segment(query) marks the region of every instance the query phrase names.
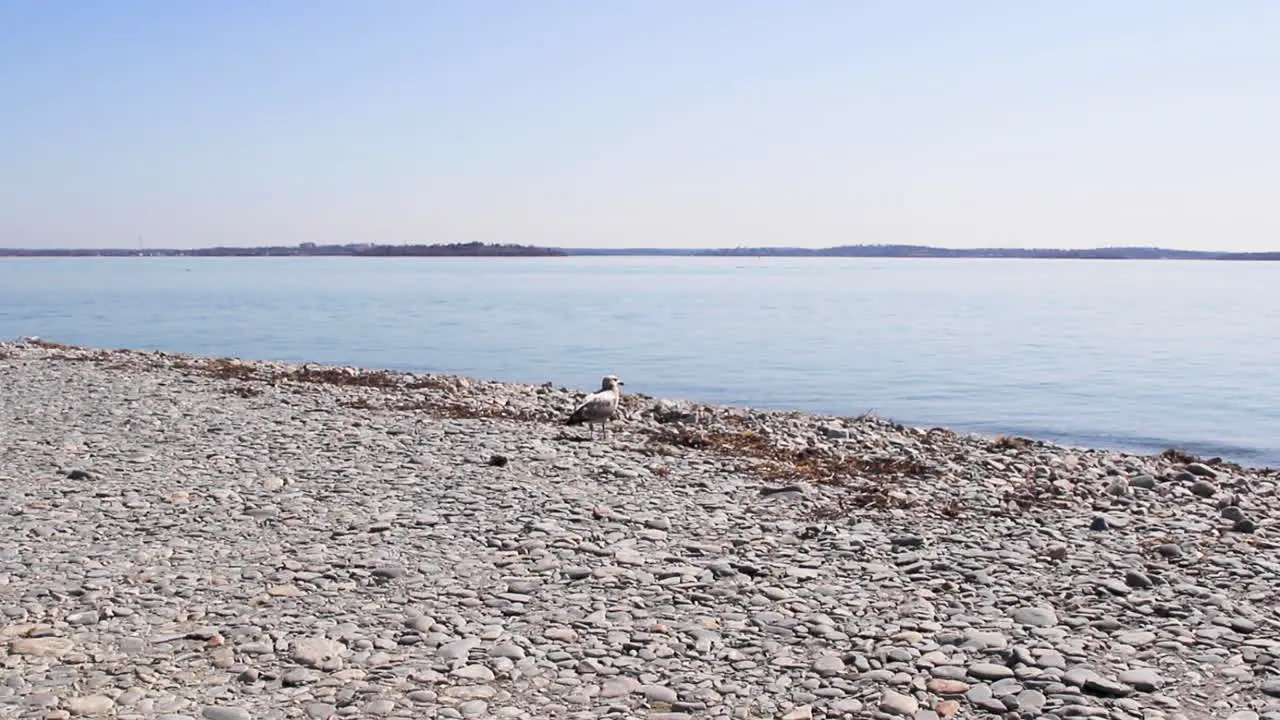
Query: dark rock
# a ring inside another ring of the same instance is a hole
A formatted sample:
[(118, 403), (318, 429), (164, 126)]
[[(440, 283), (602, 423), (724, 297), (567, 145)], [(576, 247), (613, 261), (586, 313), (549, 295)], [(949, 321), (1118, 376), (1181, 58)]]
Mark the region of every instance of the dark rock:
[(1247, 634), (1254, 632), (1257, 628), (1257, 623), (1246, 618), (1234, 618), (1229, 622), (1232, 629), (1238, 632)]
[(1090, 669), (1079, 667), (1074, 667), (1064, 673), (1063, 680), (1066, 684), (1078, 687), (1087, 693), (1105, 697), (1126, 697), (1134, 692), (1133, 688), (1114, 680), (1105, 677)]
[(257, 520), (263, 521), (277, 517), (280, 512), (279, 508), (272, 506), (255, 508), (249, 508), (244, 511), (244, 514)]
[(510, 461), (505, 455), (495, 454), (489, 458), (488, 463), (490, 466), (499, 467), (506, 467)]
[(402, 567), (398, 566), (381, 566), (376, 568), (372, 572), (372, 576), (377, 579), (386, 580), (394, 579), (402, 577), (406, 574), (406, 570)]
[(1094, 516), (1090, 529), (1093, 531), (1106, 531), (1110, 529), (1110, 525), (1105, 517), (1101, 516)]
[(1143, 573), (1135, 570), (1128, 570), (1125, 574), (1125, 581), (1128, 586), (1136, 588), (1148, 588), (1152, 587), (1153, 583), (1151, 579)]
[(1232, 529), (1237, 532), (1244, 533), (1254, 533), (1257, 529), (1257, 525), (1254, 521), (1247, 518), (1241, 518), (1234, 523)]
[(1103, 697), (1125, 697), (1132, 694), (1132, 688), (1117, 681), (1098, 675), (1087, 678), (1082, 689), (1087, 693)]
[(808, 487), (803, 484), (793, 484), (777, 487), (764, 487), (759, 490), (761, 497), (768, 497), (783, 494), (789, 494), (802, 495), (808, 492)]
[(1186, 471), (1195, 475), (1203, 477), (1216, 478), (1219, 473), (1215, 470), (1207, 465), (1202, 463), (1192, 463), (1186, 466)]
[(1144, 474), (1133, 477), (1129, 481), (1129, 486), (1144, 489), (1154, 489), (1156, 482), (1155, 478), (1150, 475)]
[(89, 480), (93, 479), (92, 474), (85, 470), (76, 468), (78, 469), (72, 469), (66, 472), (66, 477), (71, 480)]
[(1207, 481), (1203, 480), (1196, 480), (1190, 487), (1191, 492), (1199, 497), (1206, 498), (1212, 497), (1216, 492), (1215, 486)]
[(845, 428), (833, 425), (823, 428), (824, 435), (829, 439), (837, 440), (840, 439), (848, 439), (850, 436), (850, 431)]

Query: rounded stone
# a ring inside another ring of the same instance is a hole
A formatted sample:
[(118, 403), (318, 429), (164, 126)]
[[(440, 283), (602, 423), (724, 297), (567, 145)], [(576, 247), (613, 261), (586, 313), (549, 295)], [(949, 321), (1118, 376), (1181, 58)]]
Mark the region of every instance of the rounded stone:
[(1012, 678), (1015, 674), (1013, 670), (1007, 666), (993, 663), (983, 663), (979, 662), (968, 666), (967, 670), (969, 675), (977, 679), (987, 681), (998, 680), (1006, 678)]
[(1038, 607), (1024, 607), (1013, 610), (1012, 616), (1013, 620), (1022, 625), (1037, 627), (1052, 627), (1058, 624), (1058, 618), (1052, 608)]
[(891, 689), (885, 689), (882, 694), (879, 703), (879, 711), (890, 715), (907, 716), (914, 715), (919, 709), (919, 702), (914, 696), (903, 694)]

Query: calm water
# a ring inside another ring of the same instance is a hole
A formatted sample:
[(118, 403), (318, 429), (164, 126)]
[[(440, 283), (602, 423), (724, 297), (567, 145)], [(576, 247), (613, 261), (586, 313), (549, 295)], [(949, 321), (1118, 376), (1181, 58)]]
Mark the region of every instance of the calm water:
[(1171, 445), (1254, 464), (1280, 466), (1280, 263), (838, 259), (572, 258), (524, 260), (79, 258), (75, 259), (0, 259), (0, 338), (34, 335), (76, 344), (407, 369), (587, 388), (612, 371), (634, 392), (759, 407), (807, 409), (846, 415), (870, 411), (905, 423), (993, 433), (1013, 433), (1082, 445), (1155, 452)]

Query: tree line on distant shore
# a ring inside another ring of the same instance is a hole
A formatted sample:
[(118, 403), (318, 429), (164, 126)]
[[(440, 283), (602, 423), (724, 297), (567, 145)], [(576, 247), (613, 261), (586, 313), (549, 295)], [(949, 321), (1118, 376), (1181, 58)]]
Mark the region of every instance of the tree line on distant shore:
[(96, 256), (115, 257), (134, 256), (191, 257), (315, 257), (327, 256), (350, 257), (537, 257), (564, 256), (568, 253), (560, 249), (511, 244), (485, 244), (475, 242), (449, 244), (379, 245), (367, 244), (323, 245), (304, 243), (294, 246), (274, 246), (240, 247), (222, 246), (193, 249), (0, 249), (0, 256), (51, 257)]
[(1181, 259), (1220, 260), (1280, 260), (1280, 252), (1231, 252), (1182, 250), (1148, 247), (1107, 247), (1083, 249), (1019, 248), (970, 248), (960, 249), (913, 245), (850, 245), (823, 248), (777, 247), (743, 247), (716, 249), (569, 249), (569, 255), (630, 255), (764, 257), (851, 257), (874, 258), (983, 258), (1032, 259), (1126, 259), (1130, 260)]
[(1109, 247), (1082, 249), (998, 248), (954, 249), (906, 245), (863, 245), (835, 247), (817, 250), (813, 253), (818, 256), (853, 257), (923, 257), (946, 258), (1008, 258), (1045, 259), (1196, 259), (1235, 260), (1280, 260), (1280, 252), (1262, 252), (1250, 253), (1182, 250), (1147, 247)]
[(366, 257), (532, 257), (565, 256), (564, 252), (557, 249), (513, 244), (487, 244), (472, 242), (473, 243), (382, 245), (320, 245), (305, 243), (291, 247), (278, 246), (262, 248), (246, 247), (221, 247), (181, 251), (182, 256), (254, 256), (259, 255), (282, 256), (343, 256)]
[(512, 244), (483, 244), (476, 242), (466, 243), (435, 245), (377, 245), (352, 253), (357, 256), (374, 257), (456, 256), (504, 256), (529, 257), (566, 256), (565, 252), (560, 249)]

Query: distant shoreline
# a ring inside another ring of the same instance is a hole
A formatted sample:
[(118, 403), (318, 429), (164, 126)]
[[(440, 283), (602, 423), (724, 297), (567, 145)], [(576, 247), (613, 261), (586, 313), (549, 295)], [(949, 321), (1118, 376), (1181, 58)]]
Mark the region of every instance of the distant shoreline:
[(487, 245), (478, 243), (435, 245), (319, 245), (304, 243), (296, 246), (220, 247), (188, 249), (147, 248), (143, 249), (100, 248), (92, 249), (28, 249), (0, 248), (0, 257), (271, 257), (562, 257), (567, 254), (559, 249), (520, 245)]
[(784, 247), (714, 249), (636, 248), (558, 248), (521, 245), (488, 245), (479, 243), (422, 245), (319, 245), (304, 243), (296, 246), (222, 247), (187, 249), (129, 249), (111, 248), (55, 249), (0, 248), (0, 257), (389, 257), (737, 257), (895, 258), (1008, 259), (1175, 260), (1280, 261), (1280, 252), (1229, 252), (1137, 247), (1112, 247), (1081, 249), (992, 248), (956, 249), (908, 245), (855, 245), (813, 249)]

